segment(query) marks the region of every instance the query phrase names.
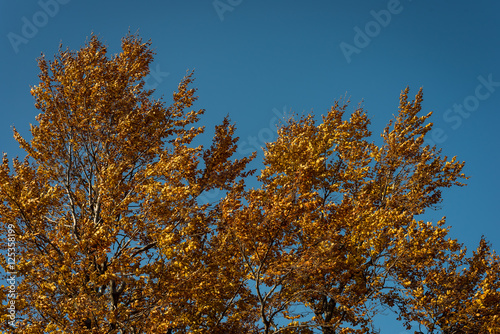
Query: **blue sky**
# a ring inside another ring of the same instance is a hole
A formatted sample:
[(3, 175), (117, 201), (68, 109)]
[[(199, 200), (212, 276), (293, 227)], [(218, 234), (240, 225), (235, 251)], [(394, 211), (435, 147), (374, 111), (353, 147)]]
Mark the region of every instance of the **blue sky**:
[[(445, 214), (452, 227), (451, 235), (473, 248), (483, 233), (496, 249), (500, 249), (500, 220), (497, 214), (500, 184), (497, 167), (500, 163), (498, 152), (500, 113), (500, 24), (498, 18), (500, 3), (492, 1), (419, 1), (415, 0), (339, 1), (228, 0), (148, 1), (45, 0), (37, 1), (2, 1), (0, 5), (0, 72), (1, 112), (0, 149), (11, 157), (22, 154), (12, 136), (12, 125), (29, 138), (29, 125), (38, 113), (29, 92), (30, 86), (38, 84), (36, 59), (43, 52), (50, 60), (61, 42), (72, 49), (79, 49), (92, 32), (99, 35), (113, 53), (119, 51), (120, 40), (129, 30), (151, 40), (157, 53), (148, 84), (156, 88), (158, 97), (164, 94), (167, 102), (187, 69), (195, 69), (199, 100), (195, 107), (207, 109), (202, 123), (207, 126), (207, 137), (213, 133), (213, 128), (228, 113), (237, 127), (242, 146), (239, 155), (264, 145), (264, 141), (276, 138), (273, 124), (283, 112), (314, 112), (317, 116), (326, 112), (336, 99), (346, 95), (351, 99), (353, 109), (360, 101), (371, 117), (374, 139), (397, 110), (400, 91), (409, 85), (413, 96), (421, 86), (424, 90), (424, 111), (435, 111), (432, 120), (436, 127), (431, 139), (447, 154), (466, 161), (466, 173), (471, 176), (468, 187), (446, 190), (442, 210), (428, 214), (435, 221)], [(403, 327), (392, 321), (381, 321), (382, 333), (404, 333)]]

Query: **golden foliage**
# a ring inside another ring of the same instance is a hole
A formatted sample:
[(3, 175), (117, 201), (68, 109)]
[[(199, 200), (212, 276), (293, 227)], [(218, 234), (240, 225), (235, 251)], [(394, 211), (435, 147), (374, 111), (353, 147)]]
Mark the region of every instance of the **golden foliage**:
[[(228, 118), (216, 127), (211, 147), (193, 146), (193, 140), (205, 131), (196, 125), (204, 110), (190, 110), (196, 100), (192, 71), (181, 82), (170, 106), (152, 98), (153, 91), (143, 89), (153, 56), (149, 43), (132, 34), (122, 39), (122, 52), (109, 56), (104, 44), (94, 35), (80, 51), (60, 50), (53, 61), (39, 58), (40, 83), (31, 90), (39, 110), (38, 124), (31, 127), (32, 140), (27, 141), (14, 129), (14, 136), (27, 154), (27, 159), (9, 161), (5, 155), (0, 166), (0, 227), (3, 233), (14, 225), (18, 278), (16, 306), (17, 329), (3, 321), (1, 328), (16, 333), (373, 333), (372, 318), (382, 307), (394, 310), (406, 324), (416, 321), (433, 333), (498, 333), (500, 329), (500, 260), (483, 239), (474, 255), (467, 257), (465, 248), (447, 235), (444, 218), (435, 224), (417, 220), (417, 216), (440, 203), (443, 187), (462, 186), (464, 162), (444, 156), (436, 148), (424, 145), (425, 135), (430, 131), (429, 114), (421, 116), (422, 90), (409, 102), (407, 89), (401, 93), (398, 114), (382, 132), (380, 145), (370, 141), (369, 118), (361, 107), (345, 118), (348, 102), (336, 102), (318, 125), (313, 115), (287, 119), (278, 132), (278, 138), (265, 146), (264, 168), (257, 179), (261, 187), (249, 189), (243, 181), (254, 172), (245, 169), (254, 156), (231, 160), (239, 140)], [(214, 189), (225, 191), (215, 203), (203, 203), (202, 194)], [(6, 273), (10, 267), (4, 259), (2, 265)]]

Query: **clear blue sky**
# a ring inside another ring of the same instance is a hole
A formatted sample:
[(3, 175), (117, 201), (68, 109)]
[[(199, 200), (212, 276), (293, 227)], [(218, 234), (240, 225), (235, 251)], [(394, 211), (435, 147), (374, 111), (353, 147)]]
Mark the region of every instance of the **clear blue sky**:
[[(496, 212), (500, 198), (499, 156), (500, 90), (500, 1), (442, 1), (392, 0), (362, 1), (206, 0), (122, 1), (70, 0), (12, 1), (1, 0), (0, 5), (0, 71), (1, 113), (0, 150), (12, 156), (23, 155), (12, 137), (12, 124), (27, 138), (29, 125), (38, 113), (29, 92), (30, 86), (38, 83), (36, 58), (43, 52), (50, 60), (61, 42), (72, 49), (80, 48), (92, 31), (97, 34), (110, 46), (110, 52), (118, 52), (121, 39), (129, 29), (152, 41), (157, 53), (153, 67), (156, 74), (147, 80), (150, 85), (156, 87), (158, 96), (164, 93), (167, 102), (186, 70), (195, 68), (199, 99), (196, 107), (207, 109), (203, 123), (207, 125), (207, 134), (213, 133), (213, 127), (228, 113), (237, 126), (242, 143), (242, 153), (263, 145), (264, 141), (275, 138), (272, 125), (277, 115), (285, 111), (325, 113), (334, 101), (347, 93), (355, 107), (361, 100), (372, 119), (372, 130), (376, 137), (397, 110), (400, 91), (409, 85), (413, 96), (420, 87), (424, 88), (424, 111), (434, 111), (434, 141), (445, 153), (466, 161), (466, 173), (471, 176), (468, 187), (447, 190), (441, 210), (428, 215), (435, 220), (445, 214), (453, 227), (450, 235), (475, 248), (482, 234), (500, 251), (500, 220)], [(405, 333), (402, 327), (391, 321), (380, 321), (382, 333)]]

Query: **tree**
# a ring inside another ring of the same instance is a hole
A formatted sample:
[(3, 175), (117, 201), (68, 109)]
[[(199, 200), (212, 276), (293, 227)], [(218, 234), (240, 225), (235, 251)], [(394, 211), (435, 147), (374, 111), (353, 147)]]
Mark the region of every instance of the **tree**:
[[(32, 140), (25, 140), (14, 128), (14, 136), (28, 155), (24, 160), (4, 158), (0, 168), (0, 216), (2, 233), (15, 235), (17, 284), (15, 301), (17, 328), (4, 321), (0, 328), (18, 333), (375, 333), (371, 319), (380, 309), (393, 309), (406, 324), (416, 321), (430, 333), (494, 333), (500, 330), (500, 260), (484, 240), (469, 258), (463, 245), (448, 237), (444, 218), (436, 223), (418, 221), (418, 216), (440, 203), (443, 188), (462, 185), (464, 163), (443, 156), (437, 148), (424, 145), (424, 138), (433, 125), (426, 123), (431, 113), (421, 116), (422, 90), (408, 102), (409, 89), (402, 91), (398, 114), (383, 132), (380, 146), (370, 141), (369, 118), (360, 106), (345, 120), (348, 103), (336, 102), (318, 125), (313, 115), (285, 119), (276, 141), (266, 144), (264, 168), (257, 179), (261, 187), (249, 188), (245, 181), (255, 172), (246, 168), (255, 155), (233, 160), (238, 138), (228, 116), (216, 127), (210, 148), (193, 142), (205, 129), (196, 125), (204, 111), (189, 111), (196, 100), (192, 71), (181, 81), (170, 106), (152, 97), (153, 91), (143, 87), (153, 58), (150, 42), (144, 42), (135, 34), (122, 39), (122, 52), (109, 56), (105, 45), (94, 35), (79, 51), (59, 50), (53, 61), (39, 58), (40, 83), (31, 89), (39, 110), (38, 124), (31, 127)], [(210, 204), (202, 200), (203, 193), (215, 189), (223, 190), (220, 199)], [(9, 320), (7, 306), (8, 294), (2, 293), (3, 320)], [(4, 278), (13, 266), (3, 258)], [(3, 249), (8, 248), (8, 240), (2, 240)]]

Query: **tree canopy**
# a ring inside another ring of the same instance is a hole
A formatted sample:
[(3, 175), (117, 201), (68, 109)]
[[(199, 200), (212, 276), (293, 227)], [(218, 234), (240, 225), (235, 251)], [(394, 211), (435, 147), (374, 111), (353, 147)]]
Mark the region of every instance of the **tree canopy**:
[[(392, 310), (407, 327), (417, 324), (426, 333), (500, 333), (500, 259), (483, 238), (475, 251), (469, 254), (463, 244), (449, 237), (444, 217), (435, 223), (420, 220), (421, 215), (441, 202), (443, 188), (464, 186), (464, 163), (424, 143), (426, 134), (431, 130), (430, 113), (421, 113), (422, 89), (410, 100), (408, 87), (402, 91), (396, 115), (383, 131), (377, 145), (370, 131), (370, 119), (361, 106), (348, 113), (349, 101), (339, 100), (318, 120), (311, 114), (284, 119), (275, 141), (266, 144), (261, 173), (247, 169), (256, 154), (239, 159), (233, 158), (239, 140), (228, 116), (216, 127), (211, 146), (195, 145), (193, 141), (205, 132), (198, 124), (205, 110), (190, 110), (196, 100), (192, 71), (182, 79), (170, 105), (153, 97), (154, 91), (144, 88), (154, 54), (149, 41), (144, 43), (137, 34), (123, 37), (121, 53), (110, 55), (101, 40), (93, 35), (82, 48), (76, 51), (61, 48), (50, 62), (43, 56), (38, 60), (40, 83), (30, 89), (40, 113), (31, 127), (31, 140), (25, 140), (14, 128), (14, 136), (28, 156), (10, 161), (5, 154), (0, 167), (0, 228), (3, 235), (14, 235), (1, 241), (1, 249), (16, 247), (15, 265), (1, 258), (5, 279), (15, 270), (17, 277), (15, 297), (2, 290), (2, 330), (18, 333), (378, 333), (371, 319), (382, 310)], [(214, 189), (222, 190), (220, 198), (208, 203), (202, 200), (203, 194)], [(256, 172), (258, 186), (250, 188), (248, 178)], [(7, 309), (14, 300), (15, 320)]]

